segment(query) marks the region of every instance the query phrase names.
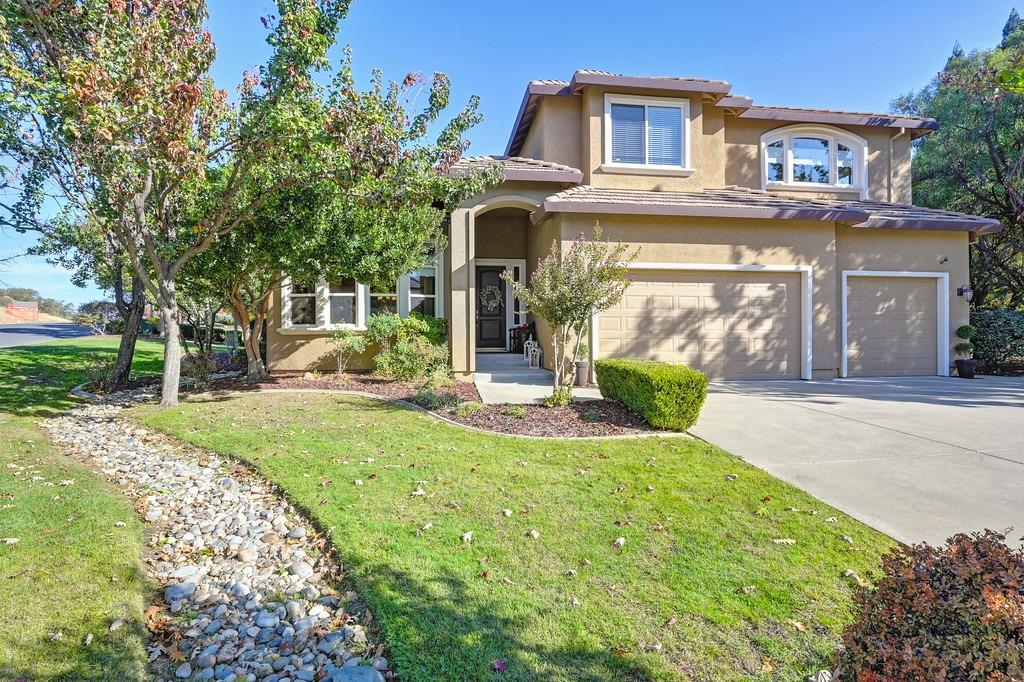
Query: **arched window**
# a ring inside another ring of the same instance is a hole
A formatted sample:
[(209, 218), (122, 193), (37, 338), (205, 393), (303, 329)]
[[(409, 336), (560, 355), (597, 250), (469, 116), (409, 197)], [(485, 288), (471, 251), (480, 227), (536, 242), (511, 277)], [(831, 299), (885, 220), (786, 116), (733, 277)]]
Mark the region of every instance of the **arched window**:
[(771, 131), (761, 137), (763, 168), (763, 187), (768, 190), (774, 186), (815, 190), (861, 190), (862, 194), (867, 184), (867, 143), (863, 138), (842, 130), (825, 126), (795, 125)]

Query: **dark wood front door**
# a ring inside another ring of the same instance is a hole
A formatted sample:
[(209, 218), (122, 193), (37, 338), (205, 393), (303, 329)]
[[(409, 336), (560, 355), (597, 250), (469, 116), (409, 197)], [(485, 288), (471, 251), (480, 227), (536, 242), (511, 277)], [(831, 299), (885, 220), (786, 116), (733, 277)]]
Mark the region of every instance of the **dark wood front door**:
[(476, 272), (477, 315), (476, 320), (476, 344), (478, 348), (506, 348), (506, 332), (505, 283), (499, 275), (505, 270), (505, 266), (478, 266)]

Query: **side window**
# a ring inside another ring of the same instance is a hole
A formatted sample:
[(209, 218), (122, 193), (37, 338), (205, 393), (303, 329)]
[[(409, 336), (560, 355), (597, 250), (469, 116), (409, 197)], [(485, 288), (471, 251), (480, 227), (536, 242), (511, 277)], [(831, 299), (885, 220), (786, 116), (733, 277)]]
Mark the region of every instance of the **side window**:
[(328, 284), (328, 295), (329, 307), (329, 324), (336, 325), (352, 325), (356, 323), (357, 305), (357, 285), (354, 279), (349, 278)]
[(422, 268), (409, 274), (409, 311), (432, 317), (436, 315), (436, 298), (437, 294), (436, 287), (436, 270), (432, 268)]
[(292, 325), (315, 325), (317, 321), (316, 294), (316, 287), (312, 285), (299, 283), (292, 283), (289, 290), (290, 304), (290, 321)]

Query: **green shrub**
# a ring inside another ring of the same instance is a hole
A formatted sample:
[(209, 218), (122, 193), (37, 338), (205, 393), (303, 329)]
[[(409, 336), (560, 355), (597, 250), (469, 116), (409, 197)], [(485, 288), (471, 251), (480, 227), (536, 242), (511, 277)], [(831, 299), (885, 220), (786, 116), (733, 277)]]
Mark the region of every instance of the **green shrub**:
[(435, 410), (457, 407), (461, 401), (458, 395), (449, 391), (442, 391), (436, 390), (425, 385), (419, 389), (412, 402), (428, 409)]
[(957, 534), (943, 548), (924, 545), (894, 548), (883, 560), (883, 576), (873, 589), (862, 589), (855, 597), (859, 615), (844, 633), (845, 648), (839, 655), (839, 669), (843, 679), (881, 682), (887, 680), (1019, 680), (1024, 674), (1024, 554), (1023, 550), (1007, 548), (1004, 536), (989, 530), (979, 534)]
[(401, 380), (411, 380), (424, 377), (437, 367), (442, 366), (447, 362), (448, 357), (447, 348), (433, 345), (420, 336), (402, 339), (394, 343), (387, 351), (383, 351), (377, 354), (374, 359), (374, 368), (376, 373), (385, 377)]
[(472, 401), (466, 401), (457, 406), (454, 411), (457, 416), (465, 418), (473, 414), (483, 408), (483, 403)]
[[(438, 338), (438, 325), (432, 326), (427, 318), (417, 315), (404, 318), (389, 312), (370, 316), (367, 322), (367, 335), (380, 349), (374, 360), (374, 372), (386, 377), (403, 380), (408, 380), (420, 378), (445, 365), (448, 359), (447, 347), (443, 341), (439, 344), (431, 342), (431, 338)], [(444, 329), (442, 320), (440, 329)]]
[(409, 314), (408, 319), (413, 319), (421, 321), (426, 327), (424, 335), (429, 342), (435, 345), (447, 345), (448, 329), (446, 320), (429, 316), (425, 316), (417, 312)]
[(125, 329), (125, 321), (121, 317), (107, 320), (106, 327), (106, 332), (109, 334), (123, 334)]
[(503, 411), (504, 415), (519, 419), (524, 419), (527, 415), (527, 410), (521, 405), (508, 405)]
[(602, 396), (616, 400), (638, 412), (654, 427), (682, 431), (693, 425), (696, 421), (706, 396), (708, 380), (704, 373), (683, 366), (638, 359), (602, 359), (595, 363), (598, 383)]
[(217, 362), (214, 354), (202, 350), (198, 350), (194, 352), (184, 355), (181, 359), (181, 375), (194, 381), (197, 385), (202, 386), (206, 385), (210, 380), (211, 376), (218, 371)]
[(83, 370), (90, 383), (90, 390), (101, 393), (105, 392), (111, 388), (110, 382), (116, 358), (112, 356), (96, 353), (92, 353), (87, 356)]
[(1006, 309), (975, 311), (971, 316), (972, 325), (977, 329), (971, 340), (975, 348), (974, 355), (978, 362), (980, 371), (990, 373), (1002, 373), (1010, 371), (1012, 367), (1024, 364), (1024, 312)]
[(553, 390), (552, 394), (545, 398), (543, 403), (545, 407), (562, 407), (570, 405), (572, 402), (572, 391), (568, 388), (562, 388)]

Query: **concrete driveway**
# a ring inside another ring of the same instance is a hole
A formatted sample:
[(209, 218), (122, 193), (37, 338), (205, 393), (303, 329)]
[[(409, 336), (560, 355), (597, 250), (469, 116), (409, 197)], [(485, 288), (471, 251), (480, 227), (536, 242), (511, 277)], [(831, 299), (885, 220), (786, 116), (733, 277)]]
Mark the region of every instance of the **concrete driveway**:
[(1024, 378), (982, 377), (972, 381), (953, 378), (917, 377), (913, 378), (854, 379), (817, 382), (728, 382), (711, 385), (705, 408), (692, 432), (901, 541), (941, 543), (954, 532), (1013, 528), (1006, 540), (1024, 545)]
[(17, 323), (13, 324), (0, 324), (0, 348), (10, 347), (43, 342), (59, 339), (87, 336), (93, 334), (89, 328), (71, 323)]

